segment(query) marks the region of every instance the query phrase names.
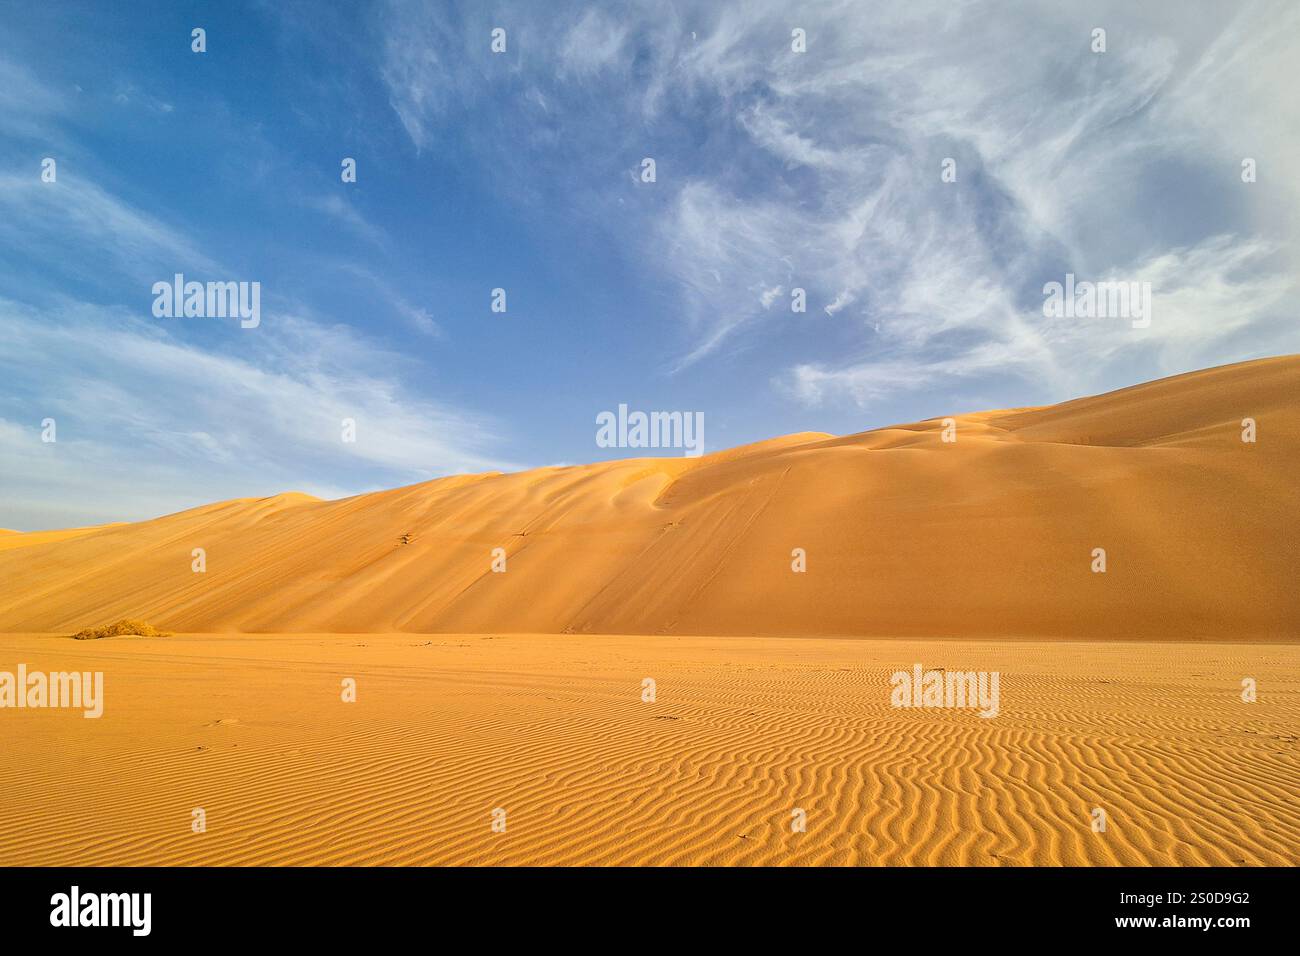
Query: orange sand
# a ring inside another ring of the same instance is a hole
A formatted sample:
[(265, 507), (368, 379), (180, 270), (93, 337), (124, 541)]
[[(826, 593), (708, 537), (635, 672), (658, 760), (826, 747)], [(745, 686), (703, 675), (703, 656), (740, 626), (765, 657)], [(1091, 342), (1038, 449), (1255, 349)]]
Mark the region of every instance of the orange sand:
[[(106, 705), (99, 721), (56, 711), (0, 711), (6, 746), (0, 765), (0, 864), (775, 864), (1112, 865), (1296, 864), (1300, 839), (1300, 648), (1285, 645), (942, 641), (556, 635), (402, 635), (204, 635), (81, 642), (45, 636), (0, 636), (0, 666), (103, 670)], [(1001, 670), (1001, 714), (992, 720), (957, 711), (892, 709), (888, 674), (917, 662), (929, 667)], [(1239, 697), (1242, 676), (1257, 678), (1260, 700), (1247, 705)], [(1092, 833), (1090, 812), (1099, 806), (1108, 814), (1105, 834)], [(357, 680), (357, 702), (341, 702), (342, 678)], [(656, 703), (640, 700), (644, 676), (656, 679)], [(491, 811), (506, 809), (506, 833), (491, 832)], [(191, 832), (192, 810), (207, 813), (207, 833)], [(807, 811), (807, 832), (791, 831), (793, 809)]]
[(110, 525), (22, 533), (0, 528), (0, 552), (71, 539), (111, 527), (121, 527), (116, 523)]
[[(0, 631), (70, 632), (130, 616), (179, 632), (482, 632), (1015, 637), (1038, 638), (1291, 641), (1300, 636), (1300, 480), (1300, 357), (1282, 357), (1198, 372), (1048, 408), (957, 415), (957, 442), (943, 443), (940, 419), (842, 437), (797, 435), (694, 458), (639, 459), (509, 474), (458, 476), (333, 502), (298, 494), (222, 502), (170, 516), (19, 546), (27, 534), (0, 537)], [(1108, 573), (1091, 573), (1092, 549), (1106, 549)], [(1240, 441), (1245, 416), (1258, 422), (1258, 442)], [(490, 571), (494, 547), (508, 553), (507, 573)], [(807, 573), (790, 571), (794, 548), (807, 552)], [(194, 548), (206, 550), (207, 573), (190, 569)]]

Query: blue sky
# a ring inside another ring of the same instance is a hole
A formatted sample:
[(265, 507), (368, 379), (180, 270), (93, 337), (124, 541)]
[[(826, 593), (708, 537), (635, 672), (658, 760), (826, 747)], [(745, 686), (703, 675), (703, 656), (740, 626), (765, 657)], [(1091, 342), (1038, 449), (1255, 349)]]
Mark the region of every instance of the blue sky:
[[(1100, 3), (1073, 12), (1035, 3), (457, 3), (398, 0), (372, 3), (0, 3), (0, 528), (28, 529), (145, 518), (218, 499), (301, 490), (332, 498), (453, 473), (591, 461), (634, 453), (596, 446), (596, 414), (619, 407), (704, 412), (708, 451), (804, 429), (840, 433), (966, 411), (1053, 402), (1182, 371), (1300, 349), (1297, 319), (1300, 8), (1291, 3)], [(1043, 318), (1043, 285), (1064, 277), (1152, 282), (1153, 325)], [(262, 324), (253, 330), (224, 319), (155, 319), (150, 286), (179, 272), (192, 279), (261, 282)], [(807, 313), (789, 311), (791, 288), (807, 289)], [(342, 157), (357, 159), (357, 183), (340, 181)], [(339, 441), (344, 417), (357, 419), (357, 442)], [(656, 183), (639, 181), (642, 158), (656, 159)], [(190, 51), (192, 28), (207, 30), (207, 52)], [(506, 53), (490, 52), (492, 28), (506, 29)], [(495, 287), (507, 290), (507, 313), (489, 311)], [(1242, 158), (1256, 159), (1258, 181), (1241, 182)], [(807, 31), (807, 53), (791, 51), (791, 29)], [(1093, 28), (1107, 29), (1106, 53), (1090, 50)], [(43, 158), (57, 160), (57, 182), (41, 182)], [(57, 420), (57, 443), (41, 442), (43, 419)], [(944, 158), (956, 159), (957, 182), (940, 182)]]

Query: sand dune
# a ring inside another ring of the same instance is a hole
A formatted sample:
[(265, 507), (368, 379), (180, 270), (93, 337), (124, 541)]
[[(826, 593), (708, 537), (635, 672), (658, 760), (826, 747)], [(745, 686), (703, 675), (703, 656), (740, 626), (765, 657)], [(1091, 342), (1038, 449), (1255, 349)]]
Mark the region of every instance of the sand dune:
[[(226, 635), (77, 642), (49, 636), (0, 636), (0, 657), (44, 668), (104, 670), (106, 707), (102, 720), (46, 711), (5, 711), (5, 751), (0, 763), (0, 864), (264, 864), (1213, 865), (1295, 865), (1300, 838), (1300, 649), (1285, 645), (943, 641), (557, 635)], [(1002, 709), (996, 720), (968, 712), (891, 709), (888, 674), (919, 661), (937, 667), (1001, 670)], [(1259, 701), (1242, 703), (1239, 682), (1246, 674), (1259, 680)], [(341, 702), (340, 681), (357, 680), (356, 703)], [(640, 699), (645, 676), (658, 682), (655, 703)], [(191, 832), (193, 809), (206, 812), (207, 833)], [(506, 832), (490, 829), (495, 808), (506, 810)], [(795, 809), (806, 811), (806, 832), (791, 829)], [(1106, 832), (1091, 830), (1097, 808), (1106, 812)]]
[[(1293, 355), (1207, 370), (1045, 408), (956, 415), (956, 443), (941, 442), (941, 418), (842, 437), (799, 434), (693, 459), (653, 458), (502, 474), (457, 476), (334, 502), (299, 494), (222, 502), (146, 522), (70, 532), (0, 536), (0, 630), (69, 632), (129, 616), (182, 632), (563, 632), (794, 635), (1043, 637), (1277, 641), (1297, 638), (1300, 607), (1293, 574), (1300, 554), (1300, 358)], [(1241, 442), (1241, 420), (1258, 422), (1258, 442)], [(1106, 549), (1108, 571), (1091, 573), (1092, 549)], [(492, 549), (507, 552), (507, 573), (491, 572)], [(206, 549), (207, 572), (191, 571), (192, 549)], [(790, 571), (795, 547), (807, 552), (807, 573)]]
[[(957, 442), (942, 442), (943, 418), (849, 436), (793, 435), (693, 459), (644, 459), (507, 474), (460, 476), (334, 502), (296, 493), (218, 503), (142, 523), (0, 537), (0, 667), (103, 672), (105, 713), (97, 720), (64, 710), (5, 708), (0, 781), (0, 864), (210, 864), (1295, 865), (1299, 843), (1300, 599), (1296, 596), (1300, 358), (1290, 356), (1199, 372), (1057, 406), (956, 415)], [(890, 674), (914, 666), (1001, 674), (1000, 713), (891, 707)], [(74, 630), (137, 617), (176, 635), (71, 641)], [(1241, 420), (1257, 421), (1258, 442), (1241, 442)], [(791, 571), (791, 549), (806, 549), (807, 572)], [(1095, 547), (1107, 549), (1107, 573), (1090, 570)], [(493, 548), (508, 552), (506, 572), (491, 571)], [(340, 699), (343, 678), (357, 680), (356, 702)], [(1258, 681), (1258, 701), (1242, 701), (1244, 678)], [(207, 572), (192, 571), (192, 549), (206, 550)], [(491, 830), (493, 808), (507, 811), (505, 833)], [(190, 829), (196, 807), (206, 812), (207, 832)], [(656, 700), (642, 700), (643, 678), (656, 680)], [(1106, 811), (1106, 833), (1091, 829), (1096, 808)]]

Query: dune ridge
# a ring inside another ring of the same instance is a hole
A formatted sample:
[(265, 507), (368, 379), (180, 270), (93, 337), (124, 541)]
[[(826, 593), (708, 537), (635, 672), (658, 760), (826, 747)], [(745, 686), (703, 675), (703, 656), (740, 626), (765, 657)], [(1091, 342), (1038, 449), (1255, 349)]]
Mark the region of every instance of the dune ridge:
[(27, 532), (20, 532), (0, 528), (0, 551), (15, 550), (69, 539), (95, 533), (106, 528), (120, 526), (121, 522), (112, 524), (77, 528)]
[[(127, 617), (179, 632), (554, 633), (996, 637), (1290, 642), (1300, 636), (1300, 597), (1293, 586), (1300, 541), (1300, 356), (1284, 356), (1200, 371), (1053, 406), (955, 415), (957, 441), (941, 441), (942, 417), (840, 437), (812, 433), (781, 438), (694, 458), (644, 458), (506, 474), (460, 475), (332, 502), (297, 493), (220, 502), (140, 523), (0, 537), (0, 632), (71, 632)], [(1092, 549), (1107, 549), (1107, 573), (1091, 572)], [(1257, 421), (1258, 441), (1241, 441), (1241, 421)], [(193, 548), (206, 550), (206, 573), (191, 571)], [(807, 573), (790, 570), (795, 547), (807, 553)], [(507, 553), (506, 573), (490, 569), (495, 547)]]

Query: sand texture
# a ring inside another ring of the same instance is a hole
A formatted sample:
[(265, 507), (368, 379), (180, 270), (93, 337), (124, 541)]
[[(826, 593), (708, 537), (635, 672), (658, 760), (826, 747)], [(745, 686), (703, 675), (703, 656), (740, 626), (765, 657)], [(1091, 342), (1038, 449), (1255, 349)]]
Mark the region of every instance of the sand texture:
[[(942, 641), (554, 635), (327, 635), (189, 636), (85, 642), (13, 635), (0, 637), (0, 666), (16, 655), (33, 666), (103, 670), (106, 710), (98, 721), (52, 710), (0, 712), (7, 737), (0, 769), (0, 864), (271, 864), (1294, 865), (1300, 841), (1300, 649), (1283, 645)], [(889, 673), (917, 663), (933, 667), (1001, 670), (1001, 714), (890, 708)], [(1259, 700), (1244, 704), (1239, 685), (1245, 675), (1258, 680)], [(356, 703), (341, 701), (342, 678), (357, 680)], [(207, 833), (191, 832), (192, 810), (206, 811)], [(643, 678), (656, 680), (656, 702), (642, 702)], [(1090, 828), (1095, 807), (1108, 815), (1105, 834)], [(807, 811), (806, 833), (791, 830), (794, 809)], [(507, 811), (504, 834), (490, 828), (495, 808)]]

